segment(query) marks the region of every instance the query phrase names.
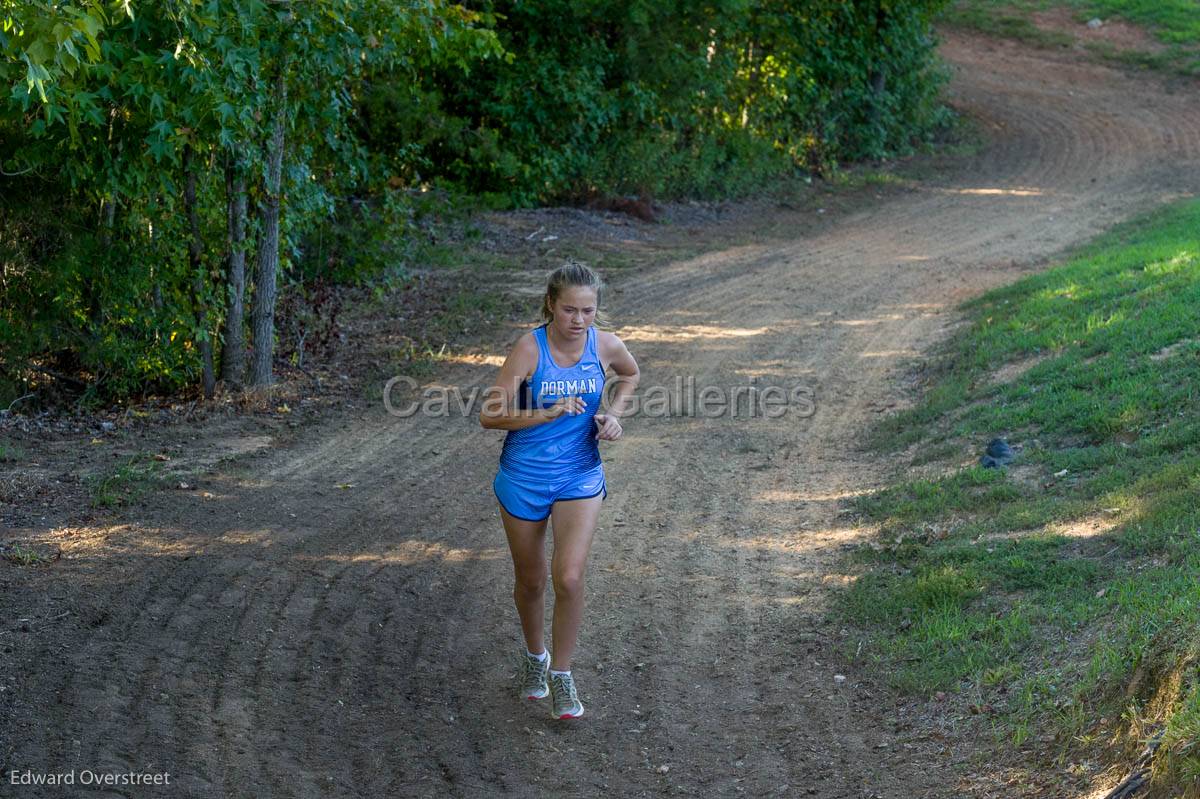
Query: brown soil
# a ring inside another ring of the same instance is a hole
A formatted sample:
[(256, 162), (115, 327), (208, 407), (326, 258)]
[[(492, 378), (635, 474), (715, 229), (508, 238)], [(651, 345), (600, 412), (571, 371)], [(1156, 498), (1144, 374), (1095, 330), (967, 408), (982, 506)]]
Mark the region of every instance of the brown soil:
[[(1021, 45), (950, 35), (941, 49), (954, 71), (949, 100), (984, 128), (990, 143), (951, 173), (845, 211), (773, 211), (773, 236), (621, 273), (609, 307), (642, 368), (643, 392), (690, 375), (697, 385), (808, 385), (815, 391), (815, 414), (790, 410), (780, 418), (632, 418), (621, 441), (603, 446), (609, 490), (590, 563), (589, 606), (575, 667), (588, 715), (574, 724), (551, 723), (543, 704), (517, 702), (509, 679), (519, 642), (507, 553), (491, 485), (502, 439), (469, 416), (392, 418), (378, 408), (344, 413), (208, 474), (201, 491), (163, 491), (131, 509), (122, 523), (47, 530), (65, 555), (45, 568), (0, 565), (0, 755), (4, 771), (168, 771), (176, 796), (723, 796), (928, 797), (1029, 795), (1022, 773), (974, 759), (988, 734), (967, 738), (968, 698), (903, 702), (878, 687), (878, 676), (851, 662), (857, 639), (829, 619), (831, 589), (844, 584), (839, 554), (872, 534), (839, 514), (841, 499), (884, 485), (892, 468), (856, 446), (879, 411), (912, 401), (900, 378), (907, 363), (948, 334), (957, 321), (956, 303), (1042, 267), (1047, 258), (1133, 214), (1195, 191), (1200, 180), (1200, 108), (1193, 93), (1169, 95), (1156, 82)], [(487, 385), (520, 330), (514, 326), (485, 359), (447, 365), (436, 382), (469, 388)], [(58, 789), (15, 788), (16, 796), (60, 796)], [(101, 796), (156, 796), (155, 789), (125, 788)]]
[(1078, 43), (1095, 42), (1102, 42), (1110, 44), (1119, 49), (1158, 53), (1166, 51), (1168, 47), (1143, 28), (1116, 18), (1102, 19), (1102, 24), (1098, 27), (1091, 27), (1084, 21), (1077, 19), (1075, 12), (1067, 8), (1054, 8), (1031, 13), (1032, 20), (1036, 26), (1044, 30), (1065, 33), (1075, 38)]

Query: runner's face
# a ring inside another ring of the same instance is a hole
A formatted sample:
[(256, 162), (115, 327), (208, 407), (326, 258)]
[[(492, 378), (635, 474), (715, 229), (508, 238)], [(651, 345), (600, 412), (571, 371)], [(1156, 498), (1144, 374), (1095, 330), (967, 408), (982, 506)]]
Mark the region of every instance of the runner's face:
[(594, 323), (597, 307), (597, 299), (595, 290), (585, 287), (574, 286), (563, 289), (552, 306), (554, 331), (564, 339), (575, 339), (586, 334), (587, 329)]

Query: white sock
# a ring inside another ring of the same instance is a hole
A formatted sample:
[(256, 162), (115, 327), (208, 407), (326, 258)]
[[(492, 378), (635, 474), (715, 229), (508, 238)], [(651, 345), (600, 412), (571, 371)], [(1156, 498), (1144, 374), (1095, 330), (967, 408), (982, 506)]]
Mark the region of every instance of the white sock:
[(549, 656), (549, 652), (544, 650), (540, 655), (538, 655), (527, 650), (528, 657), (535, 658), (541, 662), (545, 662)]
[(550, 669), (549, 674), (557, 676), (568, 676), (571, 674), (571, 670), (561, 671)]

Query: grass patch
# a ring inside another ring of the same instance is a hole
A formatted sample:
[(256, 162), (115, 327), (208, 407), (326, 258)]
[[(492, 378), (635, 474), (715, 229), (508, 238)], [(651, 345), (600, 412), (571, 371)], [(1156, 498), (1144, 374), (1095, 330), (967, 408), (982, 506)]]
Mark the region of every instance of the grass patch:
[(1101, 17), (1117, 16), (1144, 27), (1155, 34), (1157, 38), (1166, 43), (1189, 44), (1200, 43), (1200, 5), (1193, 0), (1084, 0), (1073, 5)]
[[(861, 575), (841, 599), (842, 613), (868, 632), (862, 656), (887, 669), (896, 688), (914, 693), (968, 691), (996, 711), (996, 727), (1014, 744), (1047, 727), (1069, 745), (1095, 740), (1099, 719), (1124, 719), (1125, 742), (1151, 726), (1166, 730), (1154, 771), (1157, 784), (1177, 788), (1200, 776), (1200, 669), (1195, 664), (1200, 644), (1200, 340), (1200, 202), (1189, 201), (1121, 226), (1054, 268), (965, 303), (971, 323), (935, 353), (928, 390), (920, 405), (880, 423), (869, 437), (873, 449), (889, 453), (914, 445), (924, 462), (943, 466), (940, 478), (904, 480), (855, 502), (854, 511), (881, 526), (881, 539), (852, 557)], [(996, 434), (1021, 447), (1016, 463), (1004, 471), (954, 461), (961, 448), (946, 441), (972, 442), (977, 456)], [(1043, 356), (1008, 381), (994, 380), (998, 368)]]
[(0, 547), (0, 555), (4, 560), (17, 566), (26, 567), (48, 563), (56, 559), (20, 544), (11, 544), (13, 545)]
[(26, 453), (24, 449), (8, 442), (4, 442), (0, 441), (0, 463), (14, 463), (22, 461), (26, 459)]
[[(469, 265), (457, 271), (456, 288), (429, 294), (421, 307), (418, 323), (413, 326), (415, 337), (407, 339), (391, 351), (365, 382), (365, 400), (373, 404), (382, 400), (384, 387), (393, 376), (404, 376), (420, 381), (432, 378), (445, 363), (454, 360), (460, 349), (459, 342), (474, 340), (485, 334), (499, 321), (518, 317), (523, 309), (528, 317), (534, 313), (536, 300), (520, 301), (504, 291), (497, 276), (489, 276)], [(439, 285), (449, 283), (441, 280)]]
[(1094, 41), (1085, 43), (1086, 50), (1099, 59), (1123, 66), (1188, 75), (1200, 75), (1200, 5), (1193, 0), (956, 0), (947, 7), (943, 19), (950, 25), (980, 31), (989, 35), (1018, 40), (1038, 47), (1072, 47), (1077, 39), (1071, 33), (1041, 28), (1031, 19), (1034, 12), (1060, 8), (1070, 10), (1074, 20), (1081, 25), (1094, 18), (1105, 20), (1118, 18), (1144, 29), (1164, 48), (1159, 52), (1115, 47), (1110, 42)]
[(154, 488), (162, 479), (161, 464), (148, 456), (139, 454), (133, 456), (112, 470), (102, 474), (89, 477), (85, 482), (89, 493), (90, 503), (93, 508), (110, 508), (131, 504), (148, 491)]
[(1048, 3), (993, 0), (959, 0), (948, 6), (944, 14), (944, 19), (948, 24), (980, 31), (989, 35), (1018, 40), (1038, 47), (1070, 47), (1074, 42), (1074, 38), (1066, 33), (1044, 30), (1036, 25), (1029, 16), (1030, 12), (1046, 8)]

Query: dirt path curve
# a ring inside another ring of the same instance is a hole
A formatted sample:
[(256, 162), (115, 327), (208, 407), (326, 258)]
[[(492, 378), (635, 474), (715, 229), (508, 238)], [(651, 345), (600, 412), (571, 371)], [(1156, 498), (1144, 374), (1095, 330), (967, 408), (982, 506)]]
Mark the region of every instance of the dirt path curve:
[[(1003, 44), (950, 36), (942, 51), (956, 72), (949, 92), (956, 106), (981, 120), (993, 142), (958, 173), (829, 224), (820, 234), (783, 245), (741, 247), (659, 267), (627, 279), (612, 309), (643, 370), (643, 388), (693, 376), (697, 385), (804, 384), (814, 388), (816, 412), (809, 418), (638, 418), (628, 423), (624, 440), (603, 447), (610, 487), (590, 565), (588, 613), (576, 667), (589, 715), (579, 724), (552, 725), (543, 707), (511, 699), (511, 658), (519, 641), (506, 550), (490, 485), (502, 440), (469, 418), (395, 420), (378, 411), (312, 432), (300, 443), (215, 478), (212, 500), (180, 492), (160, 495), (99, 554), (63, 563), (45, 583), (24, 586), (91, 609), (61, 635), (30, 633), (21, 682), (8, 688), (10, 716), (0, 721), (7, 769), (170, 771), (175, 796), (728, 796), (911, 797), (956, 795), (950, 756), (906, 743), (906, 724), (853, 673), (838, 687), (837, 632), (823, 618), (828, 595), (822, 579), (843, 545), (863, 534), (838, 523), (838, 499), (880, 484), (886, 472), (854, 449), (856, 436), (895, 395), (898, 363), (946, 335), (956, 301), (1015, 278), (1060, 249), (1200, 183), (1200, 107), (1193, 94), (1167, 94), (1158, 82)], [(444, 376), (447, 385), (485, 385), (495, 368), (463, 366)], [(159, 796), (144, 788), (103, 795)]]

